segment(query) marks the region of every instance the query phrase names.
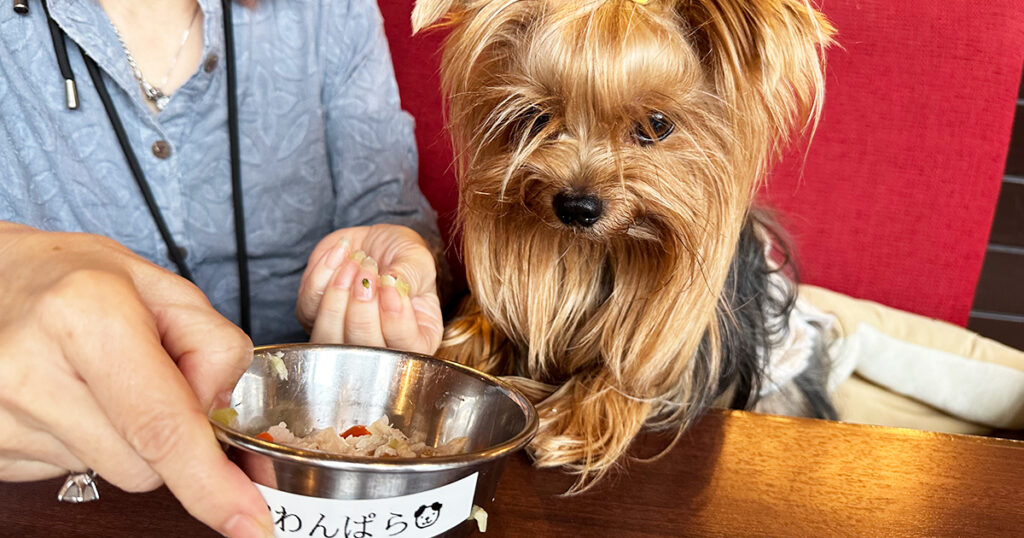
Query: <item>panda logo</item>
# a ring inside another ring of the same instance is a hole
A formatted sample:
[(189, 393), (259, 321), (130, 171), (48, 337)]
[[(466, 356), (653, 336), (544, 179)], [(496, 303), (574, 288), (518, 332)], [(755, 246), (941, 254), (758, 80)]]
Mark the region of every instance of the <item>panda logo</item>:
[(415, 523), (416, 527), (422, 529), (432, 526), (438, 520), (442, 504), (439, 502), (435, 502), (430, 505), (421, 505), (414, 513)]

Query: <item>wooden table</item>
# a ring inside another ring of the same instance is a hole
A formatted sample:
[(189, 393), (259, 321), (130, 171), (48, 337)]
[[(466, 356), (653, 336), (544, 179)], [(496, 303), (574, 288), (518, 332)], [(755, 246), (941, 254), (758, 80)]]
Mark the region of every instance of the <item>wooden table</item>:
[[(485, 536), (539, 538), (553, 536), (621, 537), (698, 536), (1001, 536), (1024, 535), (1024, 442), (767, 416), (735, 411), (712, 411), (667, 454), (653, 463), (635, 463), (588, 493), (572, 497), (559, 496), (573, 480), (561, 472), (533, 470), (524, 456), (511, 460), (499, 487), (497, 501), (490, 509), (490, 528)], [(188, 516), (166, 489), (131, 496), (101, 482), (101, 501), (82, 505), (64, 505), (55, 500), (61, 479), (37, 483), (0, 485), (0, 536), (187, 536), (191, 538), (216, 535)], [(667, 438), (651, 435), (637, 443), (639, 453), (654, 454), (666, 443)]]

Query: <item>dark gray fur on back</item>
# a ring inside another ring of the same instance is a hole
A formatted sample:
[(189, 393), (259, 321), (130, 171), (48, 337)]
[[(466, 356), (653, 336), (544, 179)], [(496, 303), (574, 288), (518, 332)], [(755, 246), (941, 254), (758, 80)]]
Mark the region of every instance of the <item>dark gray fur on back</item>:
[[(797, 275), (789, 248), (779, 228), (766, 210), (753, 208), (742, 230), (720, 303), (719, 327), (721, 336), (722, 364), (716, 397), (732, 390), (730, 408), (751, 409), (757, 405), (762, 384), (768, 369), (769, 351), (785, 340), (789, 320), (796, 298)], [(810, 362), (810, 366), (794, 380), (796, 392), (804, 401), (790, 403), (801, 414), (818, 418), (836, 419), (836, 412), (828, 396), (826, 386), (829, 363), (825, 346), (820, 344)], [(781, 286), (768, 275), (781, 271), (791, 285)], [(775, 270), (766, 258), (766, 240), (771, 242)], [(706, 336), (699, 353), (705, 356), (709, 342)], [(769, 294), (769, 285), (781, 288)], [(698, 364), (706, 364), (702, 357), (698, 357)]]

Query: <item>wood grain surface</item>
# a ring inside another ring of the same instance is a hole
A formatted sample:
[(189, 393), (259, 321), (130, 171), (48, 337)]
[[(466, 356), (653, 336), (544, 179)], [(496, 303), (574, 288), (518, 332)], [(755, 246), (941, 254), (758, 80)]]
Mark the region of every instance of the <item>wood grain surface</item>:
[[(560, 471), (533, 469), (522, 454), (509, 462), (490, 513), (490, 527), (485, 537), (595, 536), (601, 537), (734, 536), (1024, 536), (1024, 442), (770, 416), (734, 411), (713, 411), (685, 435), (663, 457), (648, 463), (634, 462), (592, 490), (576, 496), (561, 496), (573, 479)], [(180, 536), (199, 537), (216, 535), (188, 516), (165, 488), (146, 494), (126, 494), (103, 482), (100, 501), (83, 505), (64, 505), (54, 499), (61, 480), (21, 484), (0, 484), (0, 536)], [(637, 442), (636, 455), (655, 455), (672, 440), (664, 435), (646, 435)]]

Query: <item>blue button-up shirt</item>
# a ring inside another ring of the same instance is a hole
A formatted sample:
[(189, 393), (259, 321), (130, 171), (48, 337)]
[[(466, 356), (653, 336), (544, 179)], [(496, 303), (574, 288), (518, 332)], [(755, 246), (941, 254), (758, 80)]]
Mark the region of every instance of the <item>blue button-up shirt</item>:
[[(239, 308), (228, 146), (222, 5), (216, 0), (199, 0), (204, 15), (202, 60), (195, 74), (173, 95), (165, 110), (155, 115), (147, 108), (114, 29), (95, 0), (49, 0), (50, 13), (68, 36), (68, 51), (79, 89), (80, 109), (66, 109), (64, 89), (41, 4), (30, 0), (30, 15), (16, 15), (8, 5), (0, 6), (0, 220), (19, 222), (47, 230), (80, 231), (110, 236), (161, 267), (174, 268), (130, 171), (79, 52), (78, 45), (96, 61), (160, 209), (198, 284), (218, 310), (237, 323)], [(385, 222), (409, 225), (436, 246), (439, 242), (435, 216), (418, 187), (412, 117), (402, 111), (380, 16), (374, 0), (260, 0), (252, 10), (236, 6), (233, 10), (239, 103), (240, 148), (252, 295), (253, 337), (257, 343), (296, 340), (304, 336), (293, 315), (299, 279), (315, 242), (336, 228)], [(153, 146), (158, 140), (169, 144), (169, 155)]]

